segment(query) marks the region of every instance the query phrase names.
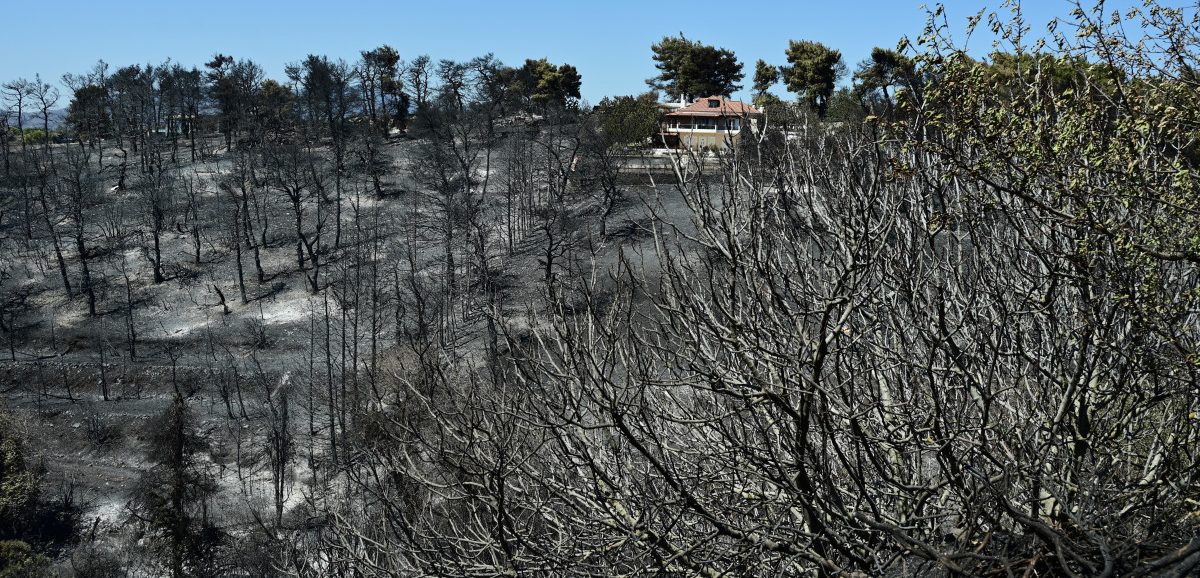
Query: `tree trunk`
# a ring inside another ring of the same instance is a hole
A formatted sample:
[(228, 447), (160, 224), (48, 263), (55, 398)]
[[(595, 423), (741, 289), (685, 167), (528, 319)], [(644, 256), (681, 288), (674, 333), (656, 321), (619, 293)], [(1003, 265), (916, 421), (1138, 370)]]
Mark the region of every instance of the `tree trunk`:
[(70, 282), (60, 240), (51, 218), (50, 208), (46, 198), (47, 193), (43, 185), (40, 197), (40, 203), (42, 207), (43, 217), (46, 226), (51, 238), (57, 261), (64, 289), (69, 299), (75, 297)]

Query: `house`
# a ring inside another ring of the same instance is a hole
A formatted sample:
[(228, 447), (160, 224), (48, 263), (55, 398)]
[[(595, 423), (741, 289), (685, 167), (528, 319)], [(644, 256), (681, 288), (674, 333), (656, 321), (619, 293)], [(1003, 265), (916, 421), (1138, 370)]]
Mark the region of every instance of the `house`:
[(660, 137), (667, 147), (674, 148), (707, 149), (728, 149), (740, 138), (744, 129), (750, 129), (750, 122), (760, 122), (763, 114), (752, 105), (722, 96), (709, 96), (683, 106), (668, 107), (668, 111), (664, 114)]

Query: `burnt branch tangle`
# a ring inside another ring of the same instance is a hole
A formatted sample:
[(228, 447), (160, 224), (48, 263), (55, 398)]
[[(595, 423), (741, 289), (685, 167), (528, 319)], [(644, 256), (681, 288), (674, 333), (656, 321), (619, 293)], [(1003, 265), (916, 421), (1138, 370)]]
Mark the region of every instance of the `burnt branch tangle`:
[[(71, 98), (39, 79), (4, 83), (3, 179), (0, 186), (0, 381), (6, 407), (2, 425), (0, 561), (36, 573), (90, 576), (1183, 576), (1200, 571), (1197, 267), (1200, 263), (1197, 125), (1200, 115), (1194, 14), (1155, 7), (1139, 11), (1140, 27), (1167, 49), (1161, 58), (1090, 9), (1076, 13), (1077, 30), (1030, 50), (974, 60), (954, 45), (936, 10), (918, 44), (874, 54), (854, 75), (854, 89), (822, 94), (804, 65), (835, 73), (841, 55), (815, 43), (793, 43), (784, 70), (759, 62), (757, 107), (741, 103), (724, 141), (689, 147), (679, 114), (665, 116), (653, 95), (580, 106), (575, 68), (532, 60), (516, 70), (494, 60), (403, 62), (386, 46), (350, 63), (309, 56), (277, 83), (250, 61), (219, 56), (202, 68), (134, 66), (67, 77)], [(766, 93), (781, 73), (802, 102), (786, 103)], [(996, 33), (1021, 43), (1021, 21), (992, 20)], [(50, 128), (59, 100), (71, 100), (63, 129)], [(679, 37), (655, 50), (707, 48)]]

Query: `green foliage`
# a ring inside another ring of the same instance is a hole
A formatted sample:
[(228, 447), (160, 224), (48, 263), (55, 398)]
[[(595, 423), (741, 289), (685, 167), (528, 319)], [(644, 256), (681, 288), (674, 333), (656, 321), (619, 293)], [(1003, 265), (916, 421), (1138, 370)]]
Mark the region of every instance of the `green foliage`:
[(840, 51), (828, 47), (818, 42), (792, 40), (785, 53), (790, 66), (782, 67), (782, 76), (788, 90), (799, 95), (820, 117), (824, 117), (837, 82), (845, 72), (845, 68)]
[(575, 67), (568, 64), (554, 65), (545, 58), (536, 60), (527, 59), (522, 67), (514, 71), (512, 88), (529, 103), (544, 106), (555, 105), (561, 107), (566, 107), (580, 98), (581, 76)]
[(1121, 72), (1110, 65), (1088, 61), (1084, 56), (1069, 54), (1054, 54), (1047, 52), (1023, 52), (1019, 53), (993, 52), (986, 61), (976, 63), (981, 69), (984, 82), (1001, 97), (1011, 95), (1020, 98), (1015, 92), (1021, 91), (1024, 87), (1034, 85), (1061, 97), (1070, 91), (1083, 90), (1095, 97), (1103, 98), (1113, 96), (1118, 83), (1126, 80)]
[(876, 47), (872, 49), (870, 58), (860, 63), (853, 77), (855, 95), (862, 105), (876, 115), (886, 114), (890, 116), (894, 111), (899, 92), (911, 95), (919, 95), (921, 83), (914, 61), (895, 50)]
[(362, 52), (362, 58), (366, 69), (359, 72), (365, 85), (369, 87), (370, 111), (374, 110), (375, 91), (379, 91), (379, 102), (387, 125), (405, 126), (407, 121), (408, 107), (407, 97), (404, 93), (404, 84), (401, 78), (400, 63), (400, 55), (396, 49), (386, 44), (375, 49)]
[(58, 133), (54, 131), (48, 133), (42, 129), (38, 128), (27, 128), (22, 131), (14, 127), (10, 127), (9, 132), (13, 139), (19, 142), (22, 141), (26, 144), (31, 145), (39, 145), (47, 142), (48, 138), (54, 138)]
[[(1116, 559), (1119, 574), (1137, 562), (1170, 555), (1198, 529), (1194, 505), (1200, 496), (1190, 472), (1195, 468), (1196, 427), (1193, 419), (1197, 364), (1195, 322), (1200, 296), (1196, 290), (1200, 249), (1200, 153), (1196, 145), (1196, 127), (1200, 125), (1200, 84), (1194, 74), (1199, 36), (1192, 15), (1150, 3), (1125, 15), (1077, 9), (1072, 35), (1050, 33), (1050, 40), (1031, 45), (1024, 41), (1022, 20), (988, 20), (1013, 52), (992, 54), (986, 62), (972, 59), (933, 23), (927, 28), (917, 66), (933, 71), (921, 103), (923, 140), (909, 139), (911, 149), (931, 152), (968, 194), (963, 212), (977, 212), (980, 223), (997, 212), (1023, 229), (1013, 242), (1028, 244), (1026, 226), (1046, 231), (1040, 263), (1067, 262), (1056, 280), (1036, 286), (1039, 310), (1066, 294), (1080, 309), (1068, 323), (1081, 338), (1071, 354), (1105, 360), (1081, 392), (1064, 387), (1054, 405), (1078, 404), (1080, 418), (1064, 420), (1062, 435), (1084, 438), (1073, 449), (1080, 466), (1046, 465), (1047, 471), (1078, 472), (1081, 480), (1101, 479), (1059, 518), (1067, 536), (1087, 535), (1100, 549), (1076, 545), (1074, 557), (1097, 568)], [(1159, 462), (1173, 464), (1152, 475), (1142, 469)], [(913, 122), (904, 122), (895, 135), (913, 135)], [(1195, 570), (1194, 562), (1168, 573), (1181, 576)], [(1126, 517), (1123, 512), (1144, 510), (1144, 517)], [(1136, 22), (1136, 37), (1125, 33)], [(1108, 413), (1106, 420), (1088, 414)]]
[(785, 130), (799, 125), (812, 114), (806, 110), (802, 109), (793, 102), (786, 101), (771, 93), (767, 92), (755, 96), (752, 103), (765, 113), (768, 127), (779, 128)]
[(778, 82), (780, 73), (777, 67), (760, 59), (756, 62), (753, 89), (758, 94), (762, 94), (769, 90), (771, 86)]
[[(216, 54), (213, 59), (205, 65), (208, 70), (206, 76), (209, 83), (209, 96), (216, 108), (219, 131), (225, 134), (227, 145), (231, 144), (233, 135), (242, 131), (251, 123), (255, 106), (255, 96), (262, 81), (262, 69), (250, 60), (236, 60), (231, 56)], [(310, 65), (315, 62), (328, 70), (328, 63), (310, 55), (305, 63)]]
[(629, 146), (645, 144), (659, 131), (662, 113), (658, 105), (658, 95), (654, 92), (648, 92), (638, 96), (623, 96), (603, 99), (598, 106), (599, 125), (610, 146)]
[(0, 412), (0, 540), (22, 540), (21, 544), (31, 545), (39, 552), (48, 552), (74, 541), (79, 510), (68, 493), (61, 501), (46, 500), (41, 491), (42, 472), (28, 465), (25, 441), (19, 436), (17, 430), (6, 413)]
[[(1193, 128), (1200, 119), (1200, 98), (1192, 82), (1166, 75), (1138, 78), (1107, 63), (1094, 63), (1080, 53), (995, 53), (988, 62), (978, 62), (959, 52), (946, 58), (937, 83), (931, 86), (926, 106), (939, 112), (930, 123), (966, 153), (949, 156), (973, 174), (987, 175), (1008, 187), (1041, 197), (1060, 216), (1089, 227), (1116, 243), (1119, 249), (1135, 254), (1182, 259), (1200, 258), (1200, 247), (1193, 240), (1200, 195), (1195, 194), (1197, 161)], [(1019, 159), (1019, 171), (1014, 172), (1014, 159)]]
[(703, 44), (697, 41), (686, 39), (681, 33), (679, 37), (666, 37), (651, 46), (656, 68), (660, 71), (659, 75), (646, 81), (649, 86), (664, 91), (669, 98), (676, 99), (683, 97), (690, 99), (715, 95), (728, 96), (742, 87), (738, 84), (743, 78), (742, 66), (736, 59), (732, 51)]
[(11, 431), (5, 431), (0, 442), (0, 536), (20, 536), (29, 531), (39, 498), (38, 475), (27, 467), (22, 441), (12, 435)]
[(73, 98), (68, 108), (68, 114), (66, 120), (67, 125), (78, 139), (87, 141), (106, 137), (111, 130), (111, 117), (107, 107), (108, 95), (107, 88), (101, 85), (89, 83), (75, 90)]
[(18, 540), (1, 540), (0, 545), (0, 578), (40, 578), (46, 576), (49, 570), (50, 560), (44, 555), (33, 550), (28, 543)]
[(396, 77), (398, 73), (400, 56), (396, 49), (386, 44), (370, 51), (364, 51), (362, 54), (363, 59), (375, 66), (380, 68), (385, 76)]
[(296, 118), (294, 106), (295, 96), (291, 89), (273, 80), (266, 80), (262, 84), (257, 94), (257, 105), (255, 109), (259, 126), (269, 134), (280, 134), (289, 129), (294, 128)]
[(856, 124), (862, 123), (868, 117), (861, 103), (860, 96), (851, 88), (842, 87), (836, 90), (830, 97), (825, 119), (829, 121)]
[(234, 71), (235, 61), (233, 57), (221, 54), (216, 54), (213, 59), (205, 65), (208, 70), (207, 77), (210, 84), (210, 95), (219, 112), (220, 125), (223, 132), (230, 132), (240, 119), (238, 103), (239, 97), (239, 91)]

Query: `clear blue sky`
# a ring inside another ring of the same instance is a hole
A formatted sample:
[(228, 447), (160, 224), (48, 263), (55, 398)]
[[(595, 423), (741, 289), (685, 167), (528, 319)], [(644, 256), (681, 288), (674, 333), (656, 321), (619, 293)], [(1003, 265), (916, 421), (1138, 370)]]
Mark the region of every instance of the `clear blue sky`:
[[(645, 92), (644, 79), (655, 75), (649, 45), (665, 36), (683, 32), (687, 37), (733, 50), (745, 67), (748, 88), (756, 58), (780, 64), (789, 39), (814, 39), (841, 50), (850, 70), (877, 45), (892, 47), (902, 35), (917, 36), (924, 23), (923, 0), (757, 1), (752, 2), (687, 0), (533, 1), (371, 0), (358, 2), (237, 0), (146, 1), (98, 0), (3, 0), (0, 11), (0, 82), (40, 73), (44, 79), (57, 81), (63, 73), (84, 73), (100, 58), (115, 68), (134, 63), (160, 63), (168, 58), (186, 65), (201, 66), (216, 52), (254, 60), (273, 78), (282, 79), (284, 65), (311, 53), (352, 60), (362, 51), (387, 43), (396, 48), (405, 60), (426, 52), (434, 58), (467, 59), (490, 51), (507, 64), (518, 65), (526, 58), (548, 57), (552, 62), (574, 64), (583, 76), (583, 98), (593, 103), (607, 95)], [(1024, 0), (1024, 10), (1038, 31), (1048, 19), (1069, 13), (1067, 0)], [(998, 8), (1001, 0), (946, 0), (949, 21), (960, 25), (982, 7)], [(1140, 3), (1136, 0), (1109, 1), (1113, 9)], [(988, 40), (976, 39), (971, 46), (986, 53)]]

